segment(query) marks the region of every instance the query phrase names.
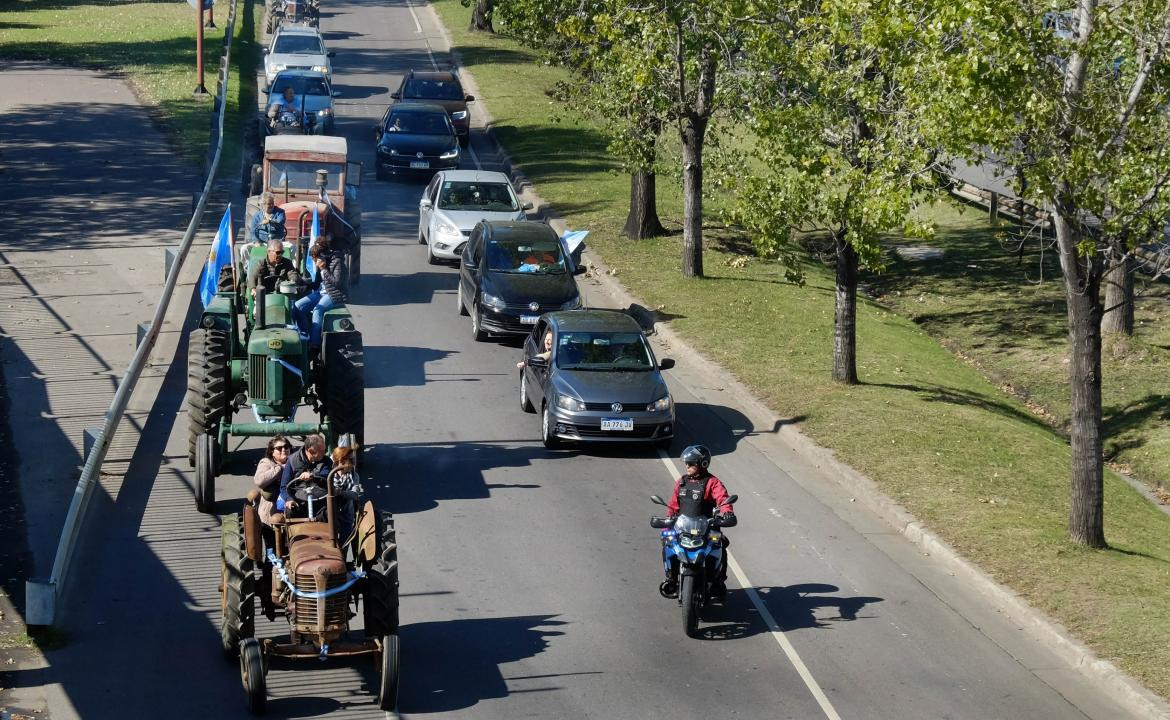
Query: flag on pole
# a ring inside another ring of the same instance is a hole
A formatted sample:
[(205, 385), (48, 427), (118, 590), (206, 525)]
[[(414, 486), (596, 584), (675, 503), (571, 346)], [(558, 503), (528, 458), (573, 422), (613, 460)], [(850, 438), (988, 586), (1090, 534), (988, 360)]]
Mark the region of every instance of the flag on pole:
[(224, 214), (211, 247), (200, 282), (200, 296), (204, 309), (208, 306), (217, 292), (221, 269), (229, 264), (233, 258), (231, 236), (231, 213), (229, 204)]
[[(320, 231), (319, 220), (316, 205), (314, 205), (312, 223), (310, 233), (310, 242), (309, 247), (312, 248), (316, 243)], [(306, 270), (312, 280), (316, 280), (317, 276), (317, 268), (311, 257), (306, 252), (305, 262), (306, 266)]]

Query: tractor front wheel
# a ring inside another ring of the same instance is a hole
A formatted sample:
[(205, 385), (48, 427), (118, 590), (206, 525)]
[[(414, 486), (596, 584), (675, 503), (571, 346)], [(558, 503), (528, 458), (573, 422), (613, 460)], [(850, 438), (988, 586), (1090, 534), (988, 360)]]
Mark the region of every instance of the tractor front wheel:
[(327, 337), (323, 350), (324, 358), (324, 413), (328, 418), (336, 435), (350, 433), (354, 435), (359, 447), (364, 446), (364, 351), (360, 336), (355, 334), (350, 337), (333, 342)]
[(374, 638), (397, 633), (399, 619), (398, 600), (398, 569), (396, 535), (393, 516), (389, 511), (381, 511), (378, 516), (377, 530), (379, 535), (379, 543), (377, 557), (364, 568), (366, 575), (366, 587), (363, 600), (364, 623), (366, 636)]
[(266, 710), (266, 671), (264, 655), (259, 642), (253, 638), (248, 638), (242, 644), (240, 650), (240, 663), (241, 677), (246, 691), (249, 711), (254, 715), (263, 715)]
[(207, 514), (212, 513), (215, 501), (215, 480), (219, 459), (219, 451), (217, 439), (207, 434), (200, 434), (196, 439), (196, 452), (195, 485), (194, 489), (196, 509), (200, 512)]
[(256, 585), (253, 560), (247, 556), (241, 514), (233, 514), (224, 518), (221, 531), (222, 598), (221, 603), (221, 638), (224, 655), (228, 660), (234, 659), (239, 651), (241, 642), (253, 637), (255, 625), (254, 616)]
[(188, 389), (186, 400), (188, 419), (188, 455), (191, 466), (196, 466), (196, 438), (201, 434), (217, 434), (221, 420), (227, 416), (230, 385), (229, 369), (230, 363), (230, 337), (226, 330), (198, 328), (190, 332), (188, 352)]
[(382, 637), (382, 646), (379, 691), (379, 708), (384, 711), (392, 711), (396, 708), (399, 688), (400, 654), (400, 642), (398, 634), (394, 632)]

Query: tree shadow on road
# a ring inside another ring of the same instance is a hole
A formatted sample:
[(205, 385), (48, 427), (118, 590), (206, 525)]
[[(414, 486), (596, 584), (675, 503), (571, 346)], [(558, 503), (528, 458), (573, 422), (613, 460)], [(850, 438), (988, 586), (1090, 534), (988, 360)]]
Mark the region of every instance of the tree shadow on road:
[[(880, 597), (859, 596), (845, 597), (827, 595), (839, 591), (839, 587), (829, 584), (808, 583), (786, 586), (760, 587), (753, 588), (782, 631), (810, 628), (827, 628), (838, 623), (873, 617), (859, 614), (866, 606), (883, 601)], [(700, 626), (699, 637), (710, 640), (732, 640), (767, 632), (772, 629), (760, 614), (746, 590), (729, 587), (727, 600), (724, 604), (709, 606), (703, 613), (704, 624)], [(825, 615), (824, 609), (835, 609), (836, 615)]]

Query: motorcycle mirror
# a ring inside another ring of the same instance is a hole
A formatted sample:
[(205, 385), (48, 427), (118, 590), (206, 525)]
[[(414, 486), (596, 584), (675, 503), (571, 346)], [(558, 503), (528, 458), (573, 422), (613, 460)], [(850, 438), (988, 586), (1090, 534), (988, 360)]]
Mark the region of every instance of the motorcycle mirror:
[(664, 506), (668, 505), (660, 496), (656, 495), (651, 495), (650, 498), (654, 503)]

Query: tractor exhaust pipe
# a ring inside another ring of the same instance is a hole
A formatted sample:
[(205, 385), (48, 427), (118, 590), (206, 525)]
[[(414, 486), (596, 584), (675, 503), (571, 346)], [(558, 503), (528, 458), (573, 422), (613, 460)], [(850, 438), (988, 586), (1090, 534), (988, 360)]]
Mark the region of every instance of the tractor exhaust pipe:
[(265, 299), (267, 294), (264, 288), (258, 284), (256, 298), (257, 305), (255, 309), (256, 325), (257, 328), (264, 328), (266, 325), (266, 304)]

